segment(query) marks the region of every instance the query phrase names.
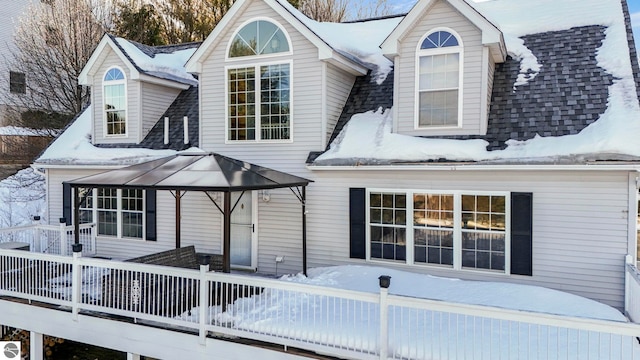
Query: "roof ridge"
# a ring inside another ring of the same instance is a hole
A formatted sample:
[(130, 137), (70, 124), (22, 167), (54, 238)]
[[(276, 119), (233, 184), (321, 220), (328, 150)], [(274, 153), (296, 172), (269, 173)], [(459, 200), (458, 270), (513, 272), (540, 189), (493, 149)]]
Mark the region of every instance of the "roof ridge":
[(401, 13), (399, 14), (384, 15), (382, 16), (373, 17), (358, 19), (350, 20), (339, 22), (345, 24), (357, 23), (361, 23), (365, 22), (383, 20), (407, 16), (407, 13)]

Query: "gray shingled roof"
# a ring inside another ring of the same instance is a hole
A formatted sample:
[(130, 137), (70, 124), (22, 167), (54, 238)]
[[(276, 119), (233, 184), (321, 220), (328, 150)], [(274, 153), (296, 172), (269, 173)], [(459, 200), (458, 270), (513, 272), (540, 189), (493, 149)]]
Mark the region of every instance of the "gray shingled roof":
[[(146, 136), (140, 144), (96, 144), (97, 147), (112, 148), (139, 148), (185, 150), (190, 147), (197, 147), (199, 144), (199, 123), (198, 100), (198, 87), (190, 87), (189, 89), (182, 91)], [(169, 116), (169, 144), (164, 145), (164, 118)], [(184, 135), (183, 117), (188, 116), (189, 144), (184, 144)]]
[[(524, 44), (537, 58), (542, 67), (537, 76), (526, 84), (519, 86), (514, 90), (513, 85), (520, 70), (520, 62), (510, 57), (502, 64), (497, 64), (495, 71), (487, 134), (483, 136), (437, 136), (437, 138), (458, 139), (483, 139), (489, 142), (488, 150), (502, 149), (506, 147), (505, 142), (510, 139), (521, 140), (531, 139), (537, 134), (544, 136), (559, 136), (577, 133), (596, 120), (607, 108), (608, 88), (614, 78), (597, 65), (596, 52), (605, 36), (605, 26), (588, 26), (574, 28), (568, 30), (542, 33), (522, 37)], [(378, 85), (367, 76), (358, 78), (333, 132), (331, 138), (332, 142), (354, 114), (392, 106), (393, 92), (393, 71), (382, 84)], [(308, 162), (312, 162), (320, 153), (313, 152), (309, 155)]]

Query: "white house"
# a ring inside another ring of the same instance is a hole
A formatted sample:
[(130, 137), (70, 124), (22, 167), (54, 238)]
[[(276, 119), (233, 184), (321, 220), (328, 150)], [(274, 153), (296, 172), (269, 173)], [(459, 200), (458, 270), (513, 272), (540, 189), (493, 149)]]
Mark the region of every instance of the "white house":
[(0, 25), (0, 53), (3, 57), (0, 61), (0, 68), (2, 83), (0, 87), (0, 126), (7, 124), (6, 113), (6, 107), (11, 96), (19, 96), (25, 92), (26, 86), (26, 74), (10, 69), (6, 61), (11, 52), (14, 48), (14, 33), (18, 20), (32, 1), (30, 0), (18, 0), (6, 2), (0, 10), (0, 18), (4, 20)]
[[(238, 0), (202, 44), (151, 47), (106, 35), (80, 76), (81, 84), (92, 86), (92, 103), (33, 164), (47, 174), (48, 222), (98, 222), (97, 255), (121, 260), (192, 244), (201, 253), (223, 254), (225, 224), (230, 227), (230, 266), (267, 274), (299, 272), (306, 267), (346, 264), (372, 264), (443, 276), (538, 285), (585, 296), (621, 309), (624, 301), (624, 260), (627, 253), (636, 257), (640, 141), (639, 71), (625, 0), (589, 0), (578, 6), (568, 0), (519, 1), (421, 0), (405, 15), (338, 24), (311, 21), (283, 0)], [(173, 175), (171, 186), (137, 186), (112, 173), (82, 180), (86, 176), (122, 169), (137, 178), (146, 165), (124, 169), (195, 147), (186, 154), (215, 153), (241, 162), (311, 181), (282, 187), (266, 186), (230, 193), (233, 212), (227, 222), (221, 213), (222, 189), (198, 188), (180, 167), (152, 176)]]

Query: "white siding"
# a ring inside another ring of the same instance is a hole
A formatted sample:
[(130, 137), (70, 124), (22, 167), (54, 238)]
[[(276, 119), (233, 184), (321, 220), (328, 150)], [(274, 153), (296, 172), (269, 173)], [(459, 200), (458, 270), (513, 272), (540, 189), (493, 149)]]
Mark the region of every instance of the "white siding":
[[(141, 103), (142, 119), (142, 130), (140, 140), (144, 139), (152, 127), (153, 127), (182, 90), (167, 87), (159, 85), (142, 82), (141, 87), (142, 105)], [(182, 121), (182, 118), (171, 120)]]
[(5, 59), (9, 58), (10, 52), (14, 50), (14, 43), (13, 36), (20, 17), (31, 3), (38, 3), (34, 0), (12, 0), (10, 1), (3, 1), (0, 10), (0, 19), (3, 19), (0, 23), (0, 53), (2, 57), (0, 60), (0, 78), (2, 81), (0, 88), (0, 126), (7, 125), (5, 123), (7, 114), (4, 105), (9, 103), (12, 95), (9, 90), (9, 72), (15, 69), (10, 69)]
[(355, 81), (355, 76), (347, 73), (331, 65), (327, 65), (327, 69), (326, 84), (327, 88), (326, 97), (326, 105), (327, 111), (326, 115), (327, 119), (326, 136), (326, 141), (328, 142), (337, 122)]
[[(483, 55), (480, 30), (452, 7), (444, 1), (437, 1), (428, 11), (424, 17), (401, 41), (399, 52), (399, 63), (395, 70), (395, 79), (398, 83), (398, 92), (397, 96), (398, 112), (397, 127), (398, 133), (412, 135), (448, 135), (479, 134), (481, 130), (480, 117), (481, 101), (486, 100), (481, 98), (482, 71), (486, 71), (481, 64)], [(443, 27), (452, 29), (460, 35), (464, 46), (463, 81), (463, 103), (462, 128), (441, 130), (436, 129), (422, 130), (415, 130), (416, 72), (416, 50), (422, 37), (436, 27)]]
[[(93, 81), (92, 92), (94, 130), (93, 137), (93, 142), (97, 144), (104, 143), (136, 143), (140, 141), (139, 135), (140, 108), (140, 82), (131, 80), (131, 74), (129, 70), (122, 61), (108, 46), (102, 58), (105, 59), (97, 65)], [(102, 86), (104, 73), (112, 66), (118, 66), (124, 72), (127, 79), (127, 137), (105, 137), (103, 103), (103, 88)]]
[[(309, 151), (322, 151), (322, 139), (326, 131), (322, 127), (322, 63), (318, 59), (318, 52), (316, 47), (299, 33), (265, 3), (261, 1), (254, 1), (247, 6), (245, 11), (226, 27), (208, 57), (204, 60), (200, 77), (201, 125), (201, 147), (206, 150), (219, 152), (225, 155), (288, 172), (301, 173)], [(225, 62), (225, 54), (227, 45), (234, 31), (244, 22), (255, 17), (270, 18), (282, 25), (291, 38), (293, 54), (270, 57), (264, 60), (271, 63), (292, 60), (291, 87), (292, 141), (281, 143), (247, 143), (237, 142), (225, 144), (225, 87), (225, 65), (243, 63), (256, 65), (256, 60)]]
[[(349, 187), (370, 187), (396, 189), (459, 190), (533, 192), (533, 276), (509, 276), (464, 270), (459, 271), (434, 267), (397, 265), (398, 268), (437, 275), (477, 280), (503, 281), (544, 286), (584, 296), (621, 308), (623, 303), (624, 257), (627, 252), (627, 213), (629, 197), (627, 173), (579, 172), (468, 172), (459, 170), (454, 172), (440, 171), (427, 172), (413, 171), (392, 172), (388, 171), (318, 171), (313, 174), (315, 182), (308, 188), (308, 250), (310, 267), (365, 262), (361, 260), (349, 259)], [(393, 266), (391, 262), (382, 263)]]

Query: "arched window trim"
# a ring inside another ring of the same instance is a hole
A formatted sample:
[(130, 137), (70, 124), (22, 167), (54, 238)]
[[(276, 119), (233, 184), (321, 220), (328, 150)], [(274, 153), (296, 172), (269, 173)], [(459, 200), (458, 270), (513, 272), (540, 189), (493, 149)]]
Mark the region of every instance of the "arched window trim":
[[(227, 44), (225, 52), (225, 61), (241, 61), (253, 59), (261, 59), (286, 55), (291, 55), (293, 52), (293, 48), (291, 39), (288, 33), (282, 24), (275, 20), (271, 18), (267, 17), (254, 17), (244, 22), (239, 26), (236, 29), (232, 34)], [(242, 29), (249, 24), (256, 21), (266, 21), (271, 23), (278, 27), (285, 37), (287, 41), (289, 49), (288, 51), (268, 54), (250, 55), (246, 56), (234, 57), (230, 57), (229, 54), (232, 45), (235, 38)]]
[[(415, 96), (414, 107), (414, 129), (419, 130), (431, 130), (454, 129), (462, 128), (463, 124), (463, 106), (464, 54), (464, 44), (460, 35), (453, 29), (445, 27), (436, 27), (427, 32), (421, 37), (416, 46), (415, 67), (415, 88), (414, 92)], [(458, 121), (456, 126), (445, 125), (441, 126), (420, 126), (420, 58), (426, 56), (459, 53), (459, 68), (458, 91)], [(448, 32), (454, 36), (458, 42), (458, 46), (450, 46), (428, 49), (421, 49), (422, 44), (427, 37), (434, 33), (441, 31)]]
[[(128, 133), (128, 112), (127, 89), (127, 76), (125, 71), (121, 67), (117, 66), (110, 66), (104, 73), (102, 77), (102, 101), (103, 131), (103, 135), (110, 138), (115, 137), (127, 137)], [(109, 134), (108, 131), (105, 88), (108, 85), (123, 85), (125, 98), (124, 99), (125, 127), (124, 133), (118, 134)], [(113, 80), (106, 80), (107, 75), (112, 69), (116, 69), (122, 73), (123, 79)]]

